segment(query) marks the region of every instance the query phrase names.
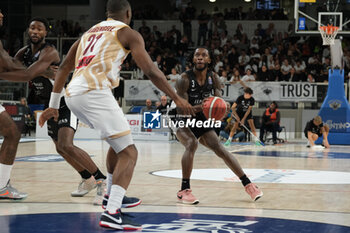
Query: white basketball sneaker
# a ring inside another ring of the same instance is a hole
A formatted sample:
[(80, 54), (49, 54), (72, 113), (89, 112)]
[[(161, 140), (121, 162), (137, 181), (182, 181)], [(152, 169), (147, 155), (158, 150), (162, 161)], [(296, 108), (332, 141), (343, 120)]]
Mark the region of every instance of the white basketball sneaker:
[(71, 191), (71, 196), (74, 197), (82, 197), (88, 193), (93, 189), (95, 188), (97, 184), (95, 179), (92, 175), (89, 179), (82, 179), (78, 186), (78, 189), (72, 192)]

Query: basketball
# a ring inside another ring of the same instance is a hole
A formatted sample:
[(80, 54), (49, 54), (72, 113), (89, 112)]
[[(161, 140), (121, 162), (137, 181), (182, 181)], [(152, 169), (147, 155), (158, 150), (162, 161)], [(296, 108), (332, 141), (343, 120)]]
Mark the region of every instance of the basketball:
[(226, 113), (227, 109), (227, 105), (225, 101), (222, 98), (218, 97), (210, 97), (208, 98), (207, 98), (203, 105), (203, 112), (206, 118), (208, 119), (212, 119), (219, 120), (223, 119)]

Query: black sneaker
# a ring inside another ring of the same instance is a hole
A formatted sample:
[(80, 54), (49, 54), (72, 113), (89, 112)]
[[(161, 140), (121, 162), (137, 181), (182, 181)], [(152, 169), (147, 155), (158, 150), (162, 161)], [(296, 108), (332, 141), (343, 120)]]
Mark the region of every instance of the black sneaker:
[[(142, 201), (138, 198), (134, 197), (130, 197), (124, 196), (122, 202), (122, 208), (130, 208), (135, 207), (141, 204)], [(108, 199), (109, 197), (106, 193), (103, 198), (102, 204), (102, 208), (105, 209), (106, 209), (108, 203)]]
[(110, 228), (120, 230), (132, 231), (137, 230), (141, 230), (142, 226), (139, 224), (134, 222), (129, 218), (127, 214), (122, 213), (120, 209), (118, 209), (116, 213), (112, 214), (107, 211), (103, 212), (101, 216), (99, 224), (102, 227)]

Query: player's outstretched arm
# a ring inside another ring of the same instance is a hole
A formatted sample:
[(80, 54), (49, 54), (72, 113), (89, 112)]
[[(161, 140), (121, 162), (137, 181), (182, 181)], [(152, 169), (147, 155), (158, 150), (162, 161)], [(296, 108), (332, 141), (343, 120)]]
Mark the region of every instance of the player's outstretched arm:
[(19, 62), (18, 62), (10, 56), (9, 55), (4, 49), (2, 44), (0, 40), (0, 53), (1, 63), (0, 65), (3, 71), (7, 71), (22, 70), (26, 68)]
[(49, 106), (41, 115), (39, 119), (39, 125), (42, 127), (48, 119), (49, 119), (53, 117), (56, 122), (58, 118), (58, 111), (61, 95), (62, 90), (65, 84), (67, 78), (70, 72), (74, 69), (75, 65), (75, 57), (78, 45), (79, 45), (80, 39), (73, 44), (68, 53), (65, 59), (60, 66), (57, 72), (53, 89), (51, 95)]
[(149, 78), (158, 88), (169, 96), (176, 103), (177, 107), (182, 108), (184, 114), (188, 114), (195, 115), (191, 105), (185, 100), (177, 95), (167, 81), (165, 75), (159, 70), (157, 66), (154, 65), (145, 48), (144, 41), (141, 35), (137, 31), (133, 30), (128, 27), (118, 30), (118, 38), (121, 43), (125, 48), (129, 48), (133, 57), (136, 63), (143, 71)]
[(36, 77), (41, 75), (41, 74), (46, 72), (51, 63), (56, 62), (54, 61), (59, 61), (59, 57), (57, 52), (58, 51), (51, 47), (46, 47), (48, 48), (43, 49), (38, 61), (34, 62), (31, 66), (26, 69), (18, 70), (9, 72), (1, 73), (0, 74), (0, 79), (2, 79), (15, 82), (24, 82), (29, 81)]

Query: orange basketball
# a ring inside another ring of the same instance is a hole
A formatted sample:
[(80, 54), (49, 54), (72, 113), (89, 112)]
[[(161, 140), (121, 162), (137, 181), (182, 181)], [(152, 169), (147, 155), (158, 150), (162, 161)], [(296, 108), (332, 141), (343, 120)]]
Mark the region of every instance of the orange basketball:
[(203, 104), (203, 112), (206, 118), (209, 119), (221, 120), (226, 114), (227, 109), (227, 105), (225, 101), (222, 98), (218, 97), (210, 97), (206, 99), (206, 100)]

